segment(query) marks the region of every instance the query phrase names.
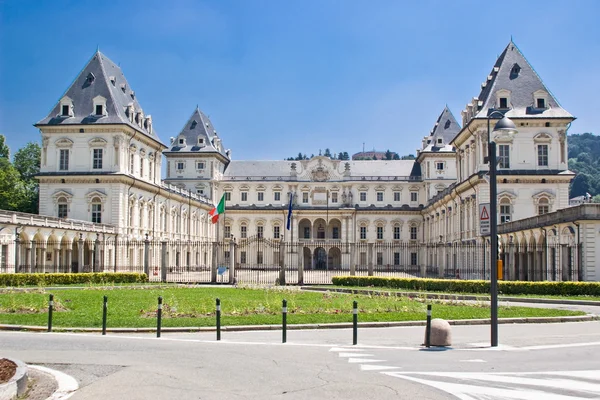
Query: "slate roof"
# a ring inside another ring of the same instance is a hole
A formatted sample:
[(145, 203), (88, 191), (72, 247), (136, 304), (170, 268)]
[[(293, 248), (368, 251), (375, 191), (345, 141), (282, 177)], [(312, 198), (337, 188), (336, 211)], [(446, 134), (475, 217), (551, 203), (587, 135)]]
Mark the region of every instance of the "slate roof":
[[(451, 152), (455, 150), (450, 144), (461, 128), (453, 115), (447, 106), (446, 106), (439, 116), (428, 138), (426, 139), (430, 140), (430, 143), (425, 145), (423, 152)], [(437, 140), (441, 138), (443, 140), (443, 144), (439, 145)]]
[[(510, 91), (510, 110), (504, 114), (511, 118), (525, 117), (530, 118), (574, 118), (571, 114), (562, 108), (550, 91), (548, 90), (539, 76), (512, 40), (511, 40), (497, 60), (478, 96), (479, 104), (474, 118), (485, 118), (496, 109), (496, 93), (500, 90), (505, 89)], [(539, 109), (535, 107), (533, 93), (541, 89), (548, 93), (546, 109)]]
[[(142, 108), (137, 99), (134, 92), (129, 85), (120, 67), (98, 50), (92, 57), (74, 81), (45, 118), (39, 121), (35, 126), (54, 125), (76, 125), (125, 124), (159, 142), (161, 141), (153, 129), (149, 130), (142, 121), (140, 125), (131, 121), (126, 112), (129, 105), (133, 106), (135, 114), (142, 112)], [(106, 100), (106, 116), (96, 116), (93, 103), (93, 99), (97, 96), (103, 96)], [(61, 116), (60, 101), (66, 96), (73, 101), (73, 117)]]
[[(196, 108), (178, 135), (170, 146), (164, 153), (180, 153), (184, 152), (197, 153), (218, 153), (229, 159), (229, 156), (223, 147), (219, 137), (210, 120), (197, 106)], [(180, 137), (185, 139), (184, 145), (179, 144)], [(199, 144), (199, 138), (203, 139), (203, 143)]]
[[(357, 178), (371, 176), (399, 176), (404, 177), (421, 176), (420, 165), (413, 160), (391, 160), (387, 161), (365, 160), (358, 160), (354, 161), (340, 161), (337, 172), (342, 177), (346, 162), (350, 163), (350, 174), (352, 178)], [(281, 177), (287, 180), (290, 176), (291, 167), (292, 163), (296, 163), (297, 169), (297, 173), (299, 177), (305, 172), (300, 161), (235, 161), (231, 161), (224, 174), (225, 177)]]

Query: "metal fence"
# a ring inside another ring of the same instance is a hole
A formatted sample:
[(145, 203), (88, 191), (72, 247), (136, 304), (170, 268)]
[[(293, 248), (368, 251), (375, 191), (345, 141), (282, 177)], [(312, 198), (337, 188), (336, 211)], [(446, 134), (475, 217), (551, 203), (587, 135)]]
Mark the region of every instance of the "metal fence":
[[(170, 241), (148, 240), (97, 240), (10, 242), (0, 243), (0, 273), (27, 272), (47, 273), (110, 272), (146, 272), (151, 281), (190, 283), (230, 283), (268, 285), (287, 284), (331, 284), (332, 276), (341, 275), (397, 277), (420, 277), (462, 279), (490, 279), (489, 245), (473, 243), (445, 244), (422, 244), (410, 242), (347, 243), (334, 240), (309, 240), (292, 243), (258, 237), (252, 237), (235, 241)], [(519, 245), (515, 244), (501, 249), (500, 258), (503, 262), (502, 274), (505, 280), (544, 281), (585, 281), (581, 266), (582, 246), (555, 244)]]

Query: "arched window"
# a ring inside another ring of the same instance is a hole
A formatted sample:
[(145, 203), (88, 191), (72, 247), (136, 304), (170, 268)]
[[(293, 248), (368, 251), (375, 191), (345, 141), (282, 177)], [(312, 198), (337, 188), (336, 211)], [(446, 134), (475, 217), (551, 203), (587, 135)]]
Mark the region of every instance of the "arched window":
[(543, 197), (539, 199), (538, 204), (538, 215), (542, 215), (546, 214), (550, 212), (550, 204), (548, 198), (544, 197)]
[(240, 238), (245, 239), (247, 238), (247, 225), (244, 221), (240, 226)]
[(506, 223), (512, 221), (512, 207), (510, 199), (505, 197), (500, 200), (499, 208), (500, 218), (500, 223)]
[(102, 223), (102, 208), (101, 199), (98, 197), (94, 197), (91, 202), (91, 221), (94, 223)]
[(66, 198), (64, 197), (60, 197), (57, 201), (57, 214), (58, 218), (67, 218), (68, 216), (68, 203)]

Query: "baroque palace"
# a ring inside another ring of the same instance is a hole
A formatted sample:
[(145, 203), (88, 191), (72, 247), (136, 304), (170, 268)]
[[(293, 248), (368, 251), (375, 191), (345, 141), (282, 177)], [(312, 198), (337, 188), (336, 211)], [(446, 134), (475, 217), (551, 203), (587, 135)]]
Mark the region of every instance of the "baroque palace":
[[(480, 204), (489, 203), (489, 179), (486, 161), (488, 133), (503, 114), (516, 124), (517, 135), (492, 135), (498, 146), (498, 220), (505, 279), (544, 280), (599, 280), (599, 263), (597, 256), (600, 209), (591, 203), (569, 208), (569, 185), (574, 176), (567, 165), (567, 131), (574, 117), (560, 105), (515, 44), (511, 40), (481, 84), (480, 91), (460, 113), (460, 124), (448, 108), (442, 109), (430, 132), (424, 136), (416, 160), (363, 160), (341, 161), (319, 156), (299, 161), (236, 161), (207, 116), (196, 107), (179, 133), (164, 144), (153, 129), (152, 115), (146, 114), (120, 68), (98, 50), (45, 118), (36, 123), (42, 137), (39, 216), (2, 212), (0, 223), (18, 229), (1, 231), (5, 240), (16, 239), (16, 246), (3, 246), (4, 259), (39, 270), (82, 271), (92, 263), (94, 270), (113, 270), (130, 265), (155, 265), (162, 254), (170, 267), (207, 265), (215, 254), (197, 244), (204, 241), (222, 242), (227, 265), (268, 264), (262, 251), (239, 251), (231, 261), (228, 244), (261, 240), (289, 244), (274, 250), (270, 264), (280, 265), (279, 257), (300, 270), (336, 270), (401, 271), (422, 276), (487, 278), (490, 266), (488, 239), (479, 232)], [(208, 213), (224, 194), (226, 199), (226, 212), (219, 224), (212, 225)], [(121, 243), (150, 241), (154, 244), (148, 256), (140, 246), (117, 246)], [(290, 230), (286, 229), (289, 197), (294, 203)], [(157, 242), (180, 243), (177, 248), (162, 249)]]

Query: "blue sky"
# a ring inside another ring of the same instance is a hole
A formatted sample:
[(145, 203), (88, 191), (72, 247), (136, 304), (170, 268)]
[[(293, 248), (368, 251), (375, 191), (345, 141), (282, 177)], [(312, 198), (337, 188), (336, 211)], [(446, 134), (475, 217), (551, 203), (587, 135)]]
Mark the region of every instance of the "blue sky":
[(153, 116), (154, 127), (165, 144), (178, 133), (197, 105), (208, 114), (234, 159), (282, 159), (300, 152), (317, 154), (320, 148), (354, 153), (363, 149), (390, 149), (401, 154), (413, 153), (447, 103), (460, 123), (460, 112), (478, 90), (511, 36), (564, 108), (577, 117), (569, 133), (600, 132), (597, 115), (600, 110), (600, 26), (596, 21), (600, 11), (599, 1), (505, 1), (493, 3), (466, 1), (305, 0), (301, 1), (222, 0), (206, 1), (86, 1), (0, 0), (0, 134), (5, 134), (13, 152), (29, 141), (40, 141), (39, 133), (32, 125), (47, 114), (99, 46), (101, 51), (121, 66), (145, 113)]

